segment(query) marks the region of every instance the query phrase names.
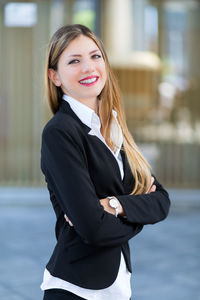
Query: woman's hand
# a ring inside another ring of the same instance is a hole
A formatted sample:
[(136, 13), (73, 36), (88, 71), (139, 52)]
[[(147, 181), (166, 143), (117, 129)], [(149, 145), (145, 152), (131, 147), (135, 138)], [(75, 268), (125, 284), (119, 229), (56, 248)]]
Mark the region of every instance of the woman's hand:
[(148, 194), (156, 191), (156, 185), (153, 185), (154, 181), (155, 181), (154, 177), (151, 177), (151, 184), (149, 190), (145, 193)]
[[(102, 198), (104, 199), (100, 199), (100, 204), (103, 206), (104, 210), (111, 214), (115, 215), (116, 213), (115, 209), (110, 206), (109, 203), (109, 198)], [(122, 206), (121, 205), (120, 203), (118, 210), (118, 215), (122, 215), (122, 216), (124, 215), (124, 211)], [(112, 196), (112, 197), (116, 198), (113, 196)]]
[(72, 222), (70, 221), (66, 214), (64, 214), (64, 217), (67, 222), (68, 222), (71, 227), (73, 226)]
[(109, 199), (107, 198), (102, 198), (104, 199), (100, 199), (100, 204), (103, 206), (104, 210), (111, 214), (115, 215), (115, 209), (111, 207), (110, 207), (109, 203)]

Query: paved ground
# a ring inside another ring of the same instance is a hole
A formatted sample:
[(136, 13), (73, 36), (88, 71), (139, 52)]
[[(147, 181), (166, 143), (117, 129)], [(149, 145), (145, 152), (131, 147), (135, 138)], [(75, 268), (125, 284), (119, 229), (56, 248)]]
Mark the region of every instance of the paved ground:
[[(200, 300), (200, 205), (199, 192), (197, 191), (193, 205), (188, 205), (185, 201), (183, 206), (179, 201), (174, 206), (167, 220), (158, 224), (151, 226), (146, 226), (142, 233), (130, 241), (132, 252), (132, 259), (134, 272), (132, 278), (132, 283), (134, 300)], [(24, 189), (22, 194), (18, 192), (20, 191), (0, 189), (0, 235), (1, 239), (0, 256), (0, 300), (38, 300), (42, 299), (42, 293), (39, 288), (43, 274), (43, 270), (52, 250), (55, 241), (53, 236), (55, 218), (46, 198), (46, 193), (40, 189), (36, 193), (34, 189)]]

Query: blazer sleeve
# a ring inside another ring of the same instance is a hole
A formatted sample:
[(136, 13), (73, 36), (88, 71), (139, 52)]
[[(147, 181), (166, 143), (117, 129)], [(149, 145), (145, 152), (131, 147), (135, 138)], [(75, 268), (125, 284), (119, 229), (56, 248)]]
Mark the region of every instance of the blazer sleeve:
[(42, 136), (41, 163), (41, 167), (49, 187), (53, 191), (60, 206), (63, 211), (69, 218), (73, 224), (75, 230), (80, 236), (85, 243), (92, 244), (98, 246), (115, 246), (120, 245), (126, 242), (142, 230), (143, 225), (135, 224), (126, 224), (121, 220), (113, 215), (106, 212), (101, 205), (95, 191), (95, 188), (90, 177), (87, 166), (87, 162), (82, 148), (77, 142), (72, 135), (62, 129), (52, 126), (45, 129)]
[(153, 224), (163, 220), (167, 217), (169, 211), (170, 203), (169, 196), (167, 192), (158, 181), (157, 181), (155, 177), (154, 185), (156, 185), (156, 191), (149, 194), (131, 195), (115, 195), (120, 202), (125, 212), (126, 217), (126, 221), (133, 223), (137, 223), (145, 225), (149, 224)]

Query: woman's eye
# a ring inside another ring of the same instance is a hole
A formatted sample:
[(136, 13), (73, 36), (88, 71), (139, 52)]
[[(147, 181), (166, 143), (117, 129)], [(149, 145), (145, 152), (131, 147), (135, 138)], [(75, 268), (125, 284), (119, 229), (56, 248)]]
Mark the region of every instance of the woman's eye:
[(69, 64), (75, 64), (79, 62), (79, 60), (75, 59), (71, 61), (70, 60)]
[(97, 54), (95, 54), (91, 57), (95, 59), (101, 58), (101, 55)]

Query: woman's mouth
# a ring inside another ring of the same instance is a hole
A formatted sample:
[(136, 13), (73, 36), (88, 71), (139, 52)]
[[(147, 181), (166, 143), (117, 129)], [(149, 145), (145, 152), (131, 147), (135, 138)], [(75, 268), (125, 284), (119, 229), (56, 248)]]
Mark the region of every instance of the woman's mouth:
[(89, 86), (93, 85), (98, 81), (99, 77), (97, 76), (91, 76), (87, 77), (79, 81), (79, 83), (85, 86)]

